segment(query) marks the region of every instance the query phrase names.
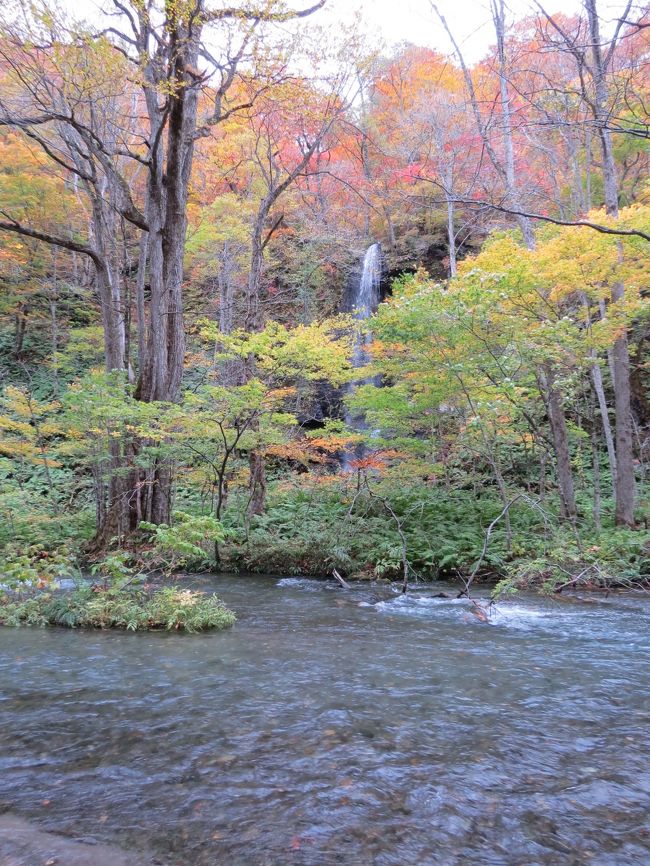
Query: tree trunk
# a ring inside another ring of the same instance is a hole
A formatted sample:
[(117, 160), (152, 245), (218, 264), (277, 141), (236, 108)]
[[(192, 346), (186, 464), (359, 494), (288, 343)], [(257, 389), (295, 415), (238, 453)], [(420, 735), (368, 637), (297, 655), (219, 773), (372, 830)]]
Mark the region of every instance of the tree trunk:
[(48, 301), (50, 312), (50, 335), (52, 362), (53, 392), (55, 399), (58, 399), (59, 393), (59, 369), (58, 350), (59, 346), (58, 339), (59, 334), (58, 321), (58, 292), (56, 268), (55, 268), (52, 281), (52, 285), (48, 294)]
[(590, 408), (590, 437), (592, 456), (593, 484), (593, 515), (594, 525), (597, 532), (601, 532), (601, 505), (602, 501), (601, 488), (600, 458), (598, 444), (598, 439), (595, 422), (595, 414), (592, 397)]
[(454, 203), (448, 191), (446, 189), (447, 219), (448, 251), (449, 263), (449, 272), (450, 278), (454, 278), (457, 272), (456, 238), (454, 222)]
[[(630, 390), (630, 363), (627, 332), (622, 332), (615, 341), (612, 350), (612, 359), (615, 384), (616, 440), (616, 525), (634, 526), (635, 480)], [(603, 57), (600, 24), (595, 0), (584, 0), (589, 23), (594, 91), (592, 109), (601, 149), (605, 205), (607, 213), (617, 219), (619, 212), (619, 187), (609, 124), (607, 74), (609, 61), (614, 45), (610, 47), (607, 57)], [(611, 288), (611, 303), (623, 302), (625, 293), (623, 282), (615, 281)], [(623, 246), (619, 241), (618, 248), (619, 263), (623, 264)]]
[(575, 494), (564, 408), (562, 402), (562, 398), (557, 386), (553, 366), (546, 361), (540, 376), (542, 398), (546, 401), (555, 455), (558, 486), (560, 494), (561, 514), (564, 519), (575, 525), (576, 513)]
[[(616, 463), (616, 455), (609, 414), (603, 383), (601, 370), (597, 358), (595, 349), (591, 348), (589, 353), (592, 360), (591, 373), (591, 377), (595, 394), (597, 399), (608, 455), (612, 480), (613, 490), (615, 495)], [(587, 325), (591, 331), (591, 317), (589, 303), (587, 296), (583, 294), (583, 301), (586, 311)]]
[(592, 380), (595, 394), (597, 398), (606, 444), (612, 478), (612, 482), (615, 490), (616, 472), (617, 474), (616, 454), (609, 416), (607, 404), (604, 391), (600, 366), (595, 362), (591, 368)]
[(20, 360), (22, 356), (27, 324), (28, 307), (21, 302), (17, 306), (14, 321), (15, 319), (14, 341), (13, 356), (15, 360)]
[[(491, 0), (492, 14), (497, 40), (497, 49), (499, 61), (498, 73), (499, 77), (500, 102), (505, 166), (504, 167), (507, 193), (510, 204), (516, 210), (523, 210), (516, 182), (510, 101), (508, 87), (505, 48), (505, 7), (504, 0)], [(535, 237), (530, 218), (517, 214), (516, 219), (521, 231), (527, 248), (531, 250), (535, 248)]]
[[(616, 431), (616, 512), (615, 517), (617, 525), (634, 527), (635, 523), (634, 513), (635, 507), (635, 476), (633, 450), (633, 427), (631, 411), (630, 362), (627, 333), (623, 333), (615, 342), (613, 348), (613, 357), (616, 380), (615, 397)], [(619, 300), (623, 294), (622, 284), (616, 284), (612, 290), (612, 300)]]
[(259, 451), (255, 450), (250, 452), (249, 460), (250, 474), (250, 498), (248, 508), (248, 516), (259, 515), (264, 513), (266, 498), (266, 478), (265, 463), (263, 455)]
[[(169, 6), (169, 55), (173, 69), (169, 80), (168, 115), (165, 119), (159, 104), (158, 88), (162, 69), (152, 59), (144, 71), (144, 91), (150, 127), (150, 157), (145, 209), (149, 229), (147, 241), (142, 238), (137, 282), (139, 329), (144, 329), (146, 317), (144, 299), (145, 269), (148, 268), (150, 291), (149, 315), (146, 324), (146, 338), (139, 334), (140, 373), (135, 396), (146, 402), (160, 401), (175, 402), (179, 396), (185, 353), (185, 339), (183, 315), (183, 265), (187, 220), (186, 212), (195, 141), (199, 86), (196, 74), (202, 27), (202, 2), (197, 2), (195, 13), (186, 21)], [(145, 474), (140, 511), (152, 523), (170, 523), (173, 474), (169, 461), (161, 457)], [(150, 32), (143, 8), (141, 23), (143, 32)], [(167, 124), (165, 147), (162, 142), (165, 120)]]

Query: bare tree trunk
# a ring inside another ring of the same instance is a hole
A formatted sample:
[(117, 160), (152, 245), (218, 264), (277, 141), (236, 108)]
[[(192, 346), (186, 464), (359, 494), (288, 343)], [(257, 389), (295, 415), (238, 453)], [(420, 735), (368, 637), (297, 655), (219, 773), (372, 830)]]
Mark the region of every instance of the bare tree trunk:
[(250, 489), (250, 499), (248, 507), (248, 516), (264, 514), (266, 499), (266, 473), (264, 457), (258, 450), (252, 450), (249, 456), (250, 478), (249, 491)]
[[(169, 54), (171, 66), (167, 114), (160, 108), (158, 88), (163, 70), (152, 58), (143, 73), (145, 98), (150, 127), (150, 156), (145, 211), (149, 230), (147, 250), (141, 249), (138, 278), (139, 312), (139, 328), (143, 327), (145, 315), (143, 294), (145, 282), (144, 269), (148, 265), (150, 289), (150, 306), (146, 341), (140, 336), (141, 365), (136, 395), (146, 402), (158, 401), (175, 402), (178, 398), (182, 377), (185, 352), (185, 339), (183, 315), (183, 265), (187, 220), (186, 211), (195, 142), (199, 84), (196, 74), (203, 21), (201, 0), (197, 0), (194, 11), (187, 19), (168, 10)], [(171, 523), (172, 478), (170, 462), (161, 457), (146, 474), (141, 490), (146, 492), (146, 502), (140, 503), (139, 509), (152, 523)], [(148, 52), (147, 35), (151, 30), (144, 6), (140, 14), (143, 53)], [(166, 143), (162, 141), (166, 121)]]
[[(630, 362), (627, 335), (626, 332), (616, 340), (613, 347), (613, 356), (616, 381), (615, 396), (616, 430), (616, 521), (617, 525), (634, 527), (635, 523), (635, 478), (633, 448), (633, 421), (631, 411)], [(613, 300), (620, 300), (623, 295), (622, 283), (612, 287)]]
[[(608, 347), (607, 352), (607, 360), (611, 381), (613, 391), (616, 386), (614, 363), (613, 354), (611, 347)], [(605, 300), (601, 298), (598, 303), (599, 305), (599, 310), (601, 319), (606, 319), (607, 311)]]
[[(509, 206), (516, 211), (524, 210), (517, 190), (512, 139), (512, 124), (506, 72), (505, 41), (505, 8), (503, 0), (491, 0), (491, 10), (496, 33), (499, 62), (499, 75), (501, 120), (504, 148), (504, 159), (500, 158), (492, 144), (481, 110), (471, 74), (465, 62), (464, 57), (444, 17), (439, 10), (435, 2), (431, 1), (431, 5), (450, 39), (462, 70), (477, 129), (486, 152), (495, 169), (505, 186)], [(532, 250), (535, 245), (535, 239), (530, 218), (517, 214), (516, 219), (519, 225), (527, 247)]]
[[(508, 86), (505, 47), (505, 5), (504, 0), (491, 0), (492, 15), (497, 39), (497, 49), (499, 61), (499, 84), (503, 142), (505, 162), (505, 175), (508, 197), (512, 206), (517, 210), (523, 210), (516, 182), (510, 101)], [(535, 237), (530, 218), (520, 215), (516, 218), (528, 249), (535, 249)]]
[[(247, 286), (246, 307), (244, 322), (244, 328), (250, 332), (259, 330), (261, 323), (261, 288), (264, 260), (263, 229), (274, 199), (270, 192), (260, 204), (251, 237), (251, 253), (249, 277)], [(266, 497), (266, 469), (264, 455), (256, 449), (252, 449), (249, 455), (249, 500), (247, 512), (248, 517), (261, 514), (265, 511)], [(255, 363), (253, 358), (249, 358), (245, 366), (245, 379), (253, 378), (255, 371)], [(252, 430), (259, 429), (259, 423), (250, 426)]]
[(606, 444), (613, 484), (615, 489), (615, 483), (617, 468), (616, 459), (616, 455), (606, 399), (603, 386), (601, 370), (594, 356), (594, 363), (591, 369), (592, 379), (595, 394), (597, 398)]
[(555, 455), (558, 486), (560, 493), (561, 513), (563, 518), (575, 525), (576, 514), (575, 495), (565, 415), (561, 395), (557, 387), (554, 372), (551, 363), (546, 361), (540, 374), (541, 392), (547, 406)]
[[(591, 377), (595, 394), (597, 399), (608, 455), (614, 491), (615, 495), (616, 463), (616, 456), (607, 403), (603, 383), (601, 370), (598, 361), (595, 349), (591, 348), (589, 353), (592, 360), (591, 373)], [(587, 296), (583, 294), (583, 301), (585, 308), (588, 328), (591, 330), (591, 316), (589, 302)]]
[(141, 235), (139, 248), (138, 263), (136, 282), (136, 302), (138, 337), (138, 369), (140, 370), (148, 365), (147, 358), (147, 321), (146, 316), (145, 293), (146, 276), (148, 257), (149, 239), (148, 232), (143, 231)]
[(586, 124), (585, 133), (585, 208), (588, 213), (592, 207), (592, 143), (591, 128)]
[[(612, 350), (613, 369), (615, 380), (616, 444), (616, 525), (634, 526), (635, 480), (633, 445), (633, 424), (631, 410), (630, 383), (630, 362), (627, 332), (622, 332), (615, 341)], [(601, 149), (605, 204), (607, 213), (616, 218), (619, 212), (618, 196), (619, 188), (611, 136), (608, 126), (608, 89), (607, 74), (614, 43), (610, 47), (607, 57), (603, 56), (599, 17), (595, 0), (584, 0), (589, 23), (594, 91), (592, 107)], [(611, 298), (613, 303), (622, 302), (625, 295), (624, 284), (616, 280), (611, 287)], [(619, 241), (618, 248), (619, 263), (623, 264), (623, 246)]]
[(448, 253), (449, 259), (449, 272), (450, 278), (454, 278), (457, 273), (456, 233), (455, 235), (454, 217), (455, 213), (453, 200), (445, 189), (446, 194), (447, 216)]
[(595, 413), (592, 399), (590, 406), (590, 425), (591, 429), (590, 434), (592, 457), (593, 483), (593, 518), (595, 527), (598, 533), (601, 531), (601, 505), (602, 501), (600, 464), (598, 443), (598, 439), (595, 422)]
[(17, 305), (14, 317), (15, 322), (13, 356), (16, 359), (20, 359), (22, 355), (27, 324), (28, 308), (26, 304), (21, 302)]
[(59, 297), (58, 296), (58, 280), (57, 267), (58, 259), (56, 247), (53, 252), (53, 269), (51, 286), (48, 292), (48, 301), (50, 312), (50, 332), (52, 363), (53, 385), (53, 392), (56, 399), (59, 393), (59, 374), (58, 351), (58, 318), (57, 309)]

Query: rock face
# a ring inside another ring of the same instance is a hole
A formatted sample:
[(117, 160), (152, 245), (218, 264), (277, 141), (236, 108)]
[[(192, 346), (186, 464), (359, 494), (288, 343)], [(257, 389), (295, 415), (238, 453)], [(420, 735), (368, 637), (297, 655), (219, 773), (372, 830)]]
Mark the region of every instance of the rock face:
[(103, 844), (71, 839), (41, 830), (36, 825), (11, 815), (0, 815), (0, 866), (91, 866), (152, 866), (154, 860), (139, 857)]

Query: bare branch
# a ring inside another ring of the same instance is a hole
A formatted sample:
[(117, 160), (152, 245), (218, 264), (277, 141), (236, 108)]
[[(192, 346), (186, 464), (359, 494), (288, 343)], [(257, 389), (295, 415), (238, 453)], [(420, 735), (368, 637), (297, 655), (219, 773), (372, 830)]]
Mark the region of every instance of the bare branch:
[(102, 260), (97, 250), (85, 244), (68, 239), (49, 233), (33, 229), (23, 225), (9, 216), (4, 211), (0, 211), (5, 220), (0, 220), (0, 231), (6, 231), (11, 232), (38, 240), (56, 246), (89, 256), (97, 266), (101, 266)]
[(260, 7), (251, 6), (242, 8), (232, 7), (205, 13), (204, 18), (206, 22), (220, 20), (233, 19), (283, 23), (296, 19), (308, 17), (322, 8), (326, 5), (327, 0), (321, 0), (310, 7), (300, 10), (273, 13), (266, 11)]

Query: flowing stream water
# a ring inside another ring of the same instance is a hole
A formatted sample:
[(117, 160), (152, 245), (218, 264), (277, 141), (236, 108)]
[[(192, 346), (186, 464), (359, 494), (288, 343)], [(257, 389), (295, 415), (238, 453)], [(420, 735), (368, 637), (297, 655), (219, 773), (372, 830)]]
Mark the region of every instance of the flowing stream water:
[[(187, 585), (216, 590), (240, 615), (233, 630), (199, 636), (0, 628), (0, 813), (0, 863), (24, 866), (58, 863), (264, 866), (349, 864), (357, 866), (648, 866), (650, 862), (650, 679), (648, 644), (650, 601), (641, 595), (562, 604), (528, 596), (501, 604), (490, 626), (474, 620), (465, 602), (434, 598), (430, 589), (405, 598), (360, 585), (348, 593), (323, 582), (292, 578), (185, 578)], [(58, 853), (54, 841), (68, 838), (71, 851), (98, 851), (91, 859)], [(49, 838), (55, 856), (45, 860)]]

